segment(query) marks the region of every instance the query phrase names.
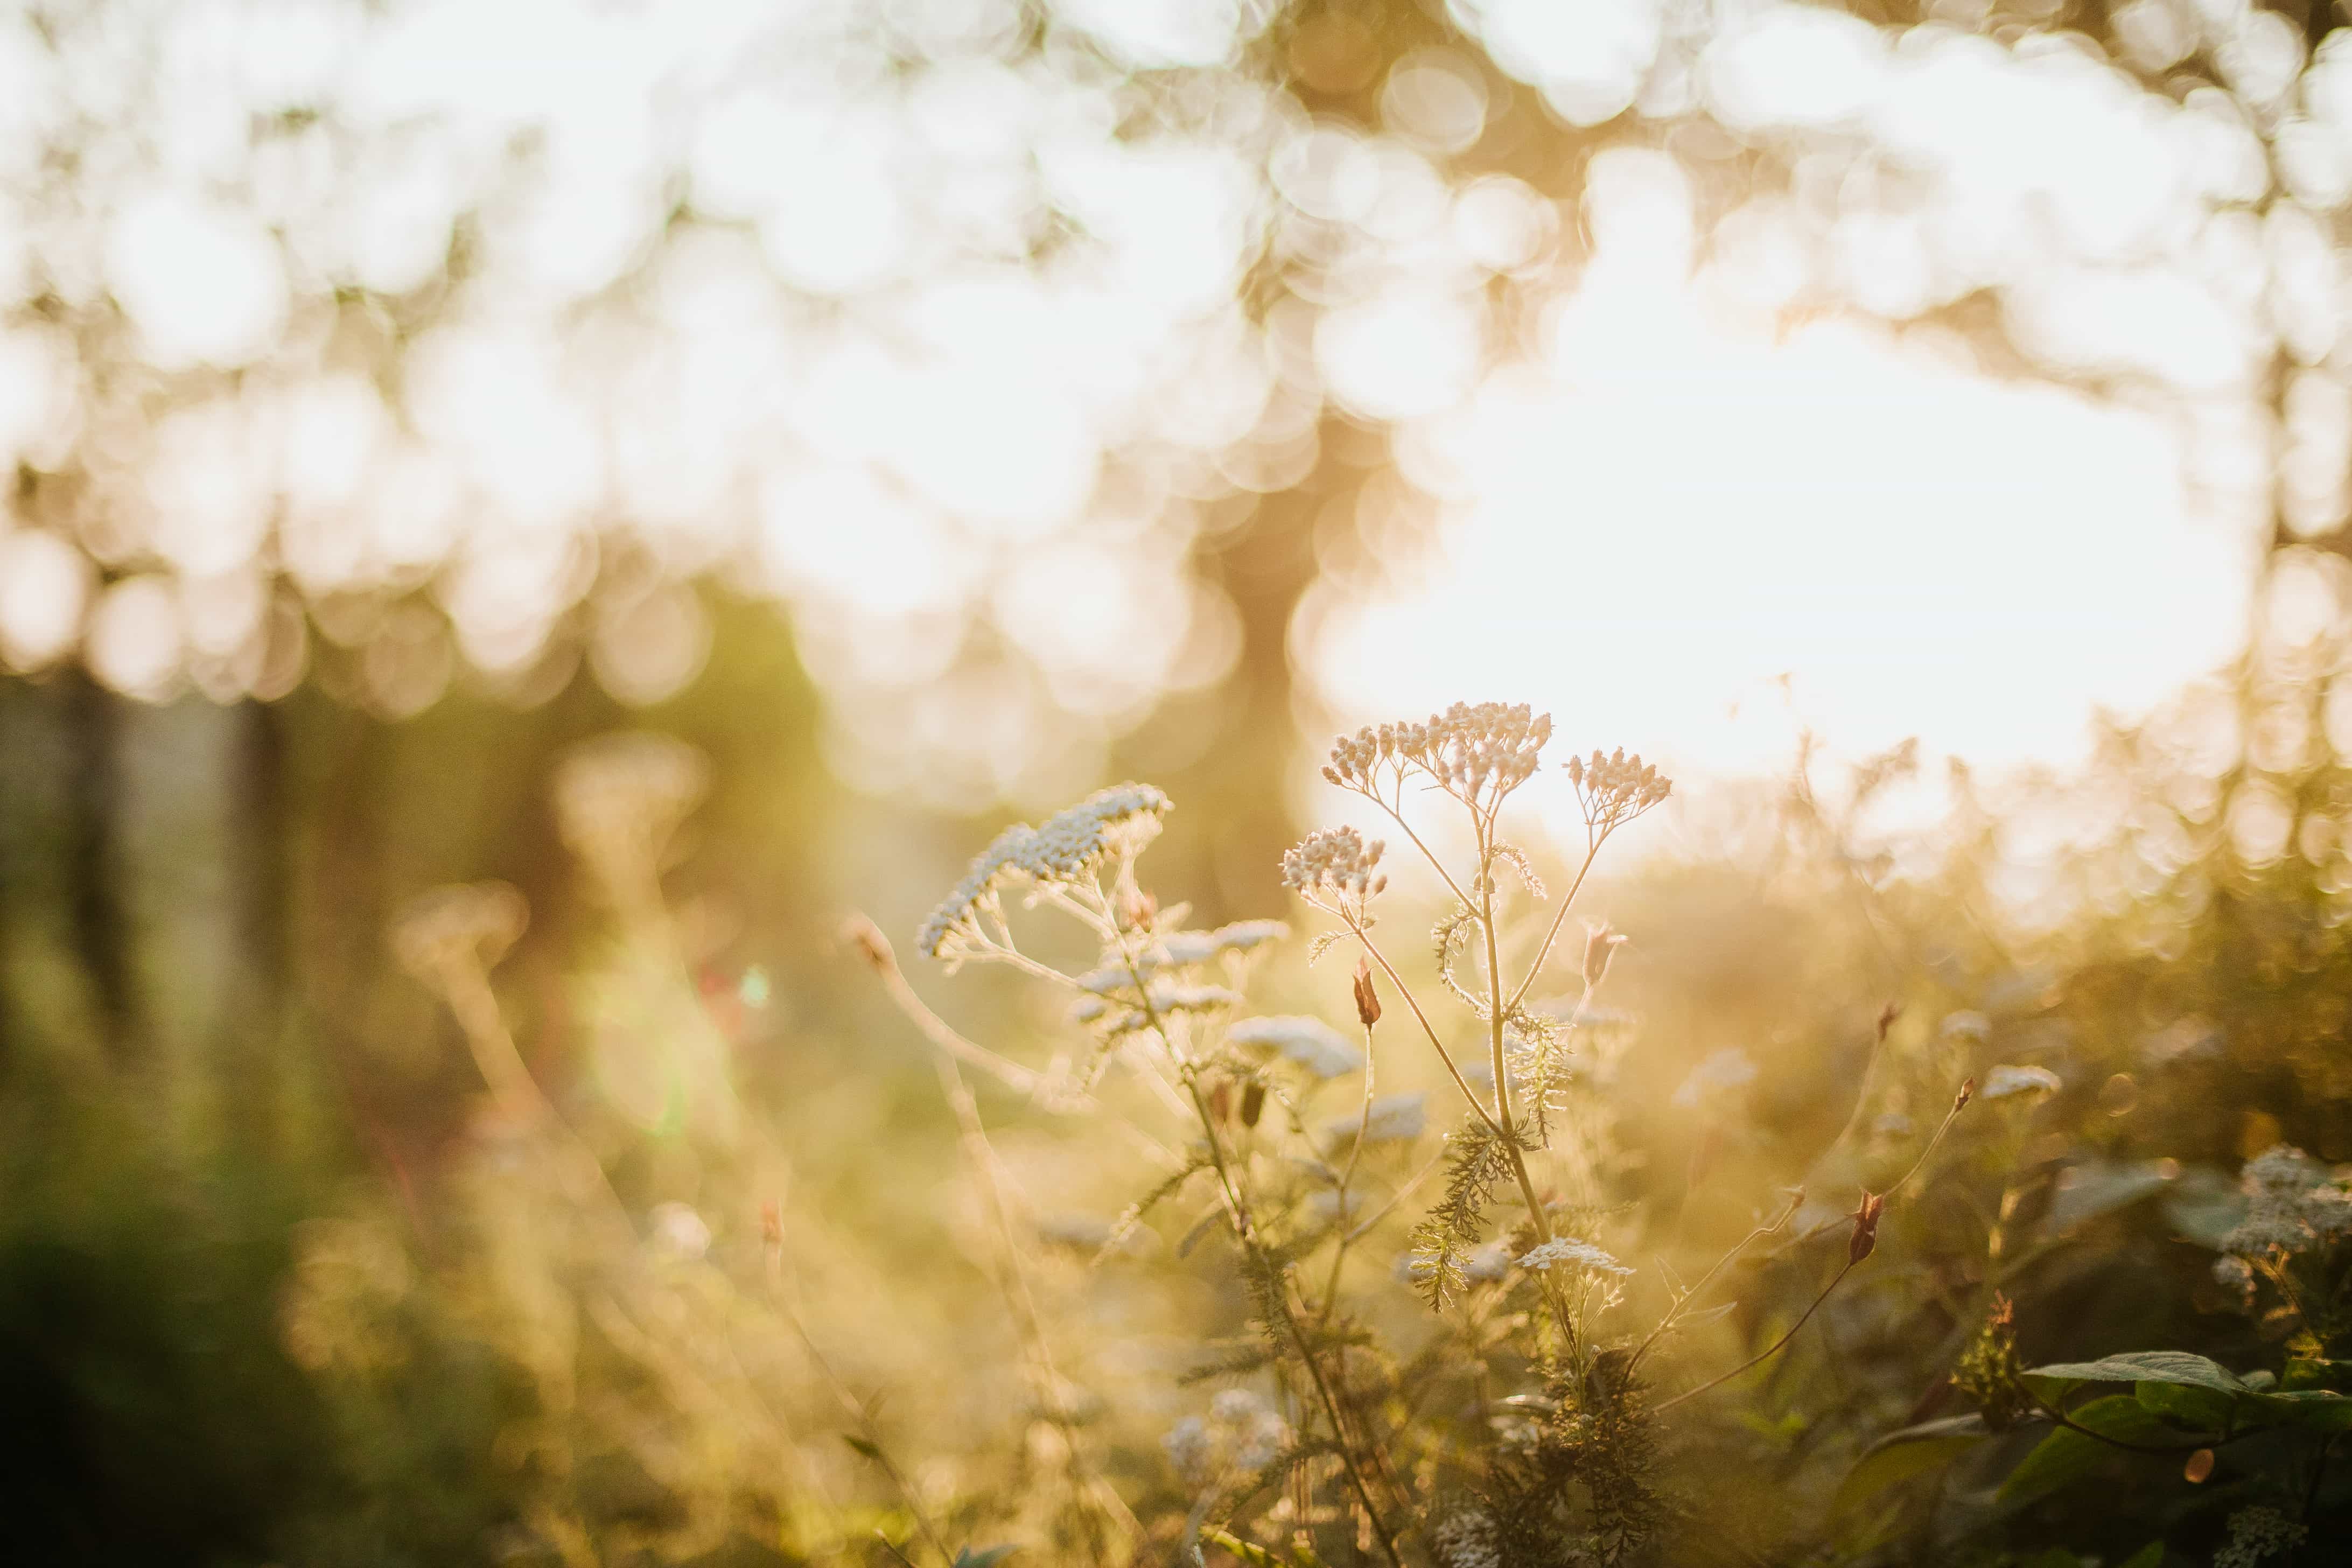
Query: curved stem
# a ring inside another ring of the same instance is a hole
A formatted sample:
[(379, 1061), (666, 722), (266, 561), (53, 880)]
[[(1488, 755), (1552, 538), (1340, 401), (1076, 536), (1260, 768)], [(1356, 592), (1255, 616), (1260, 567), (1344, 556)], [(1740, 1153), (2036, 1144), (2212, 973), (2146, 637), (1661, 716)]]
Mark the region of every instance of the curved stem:
[(1756, 1226), (1719, 1259), (1672, 1306), (1633, 1354), (1626, 1366), (1629, 1375), (1654, 1345), (1677, 1322), (1689, 1303), (1697, 1300), (1715, 1279), (1753, 1243), (1787, 1226), (1802, 1203), (1801, 1191), (1791, 1198), (1787, 1208), (1770, 1225)]
[(1565, 894), (1541, 944), (1524, 976), (1501, 1011), (1506, 1013), (1517, 1007), (1544, 968), (1564, 921), (1607, 836), (1603, 831), (1589, 840), (1588, 853)]
[(1710, 1390), (1761, 1363), (1789, 1344), (1860, 1260), (1849, 1259), (1790, 1328), (1769, 1347), (1748, 1360), (1717, 1376), (1660, 1403), (1654, 1407), (1654, 1412), (1661, 1413)]
[(1506, 1136), (1501, 1126), (1467, 1083), (1419, 1004), (1397, 970), (1372, 941), (1363, 925), (1345, 910), (1339, 911), (1364, 949), (1391, 981), (1423, 1029), (1440, 1059), (1470, 1107), (1497, 1137)]

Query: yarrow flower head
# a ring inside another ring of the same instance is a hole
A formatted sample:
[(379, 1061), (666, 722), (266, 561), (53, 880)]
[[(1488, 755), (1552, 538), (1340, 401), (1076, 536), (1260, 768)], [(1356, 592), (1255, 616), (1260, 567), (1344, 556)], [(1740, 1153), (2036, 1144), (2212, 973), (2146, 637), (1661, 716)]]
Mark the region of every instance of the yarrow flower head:
[(1749, 1084), (1758, 1077), (1758, 1067), (1747, 1052), (1737, 1047), (1724, 1047), (1710, 1054), (1693, 1069), (1673, 1096), (1672, 1104), (1681, 1108), (1693, 1108), (1713, 1101)]
[(1229, 1027), (1226, 1037), (1231, 1044), (1246, 1050), (1280, 1057), (1301, 1065), (1318, 1079), (1329, 1079), (1360, 1070), (1363, 1065), (1363, 1054), (1322, 1020), (1307, 1016), (1278, 1016), (1244, 1019)]
[(1482, 1510), (1467, 1509), (1451, 1514), (1438, 1522), (1431, 1536), (1436, 1560), (1445, 1568), (1498, 1568), (1502, 1561), (1499, 1532), (1493, 1516)]
[(1326, 1136), (1341, 1141), (1356, 1138), (1360, 1124), (1362, 1142), (1409, 1142), (1419, 1138), (1427, 1128), (1426, 1097), (1418, 1091), (1376, 1098), (1371, 1102), (1368, 1111), (1334, 1120), (1326, 1128)]
[(1519, 1267), (1526, 1269), (1537, 1270), (1563, 1266), (1591, 1273), (1628, 1276), (1633, 1271), (1606, 1251), (1588, 1242), (1570, 1237), (1559, 1237), (1540, 1245), (1518, 1258)]
[(2308, 1535), (2308, 1529), (2273, 1506), (2260, 1505), (2234, 1511), (2229, 1521), (2230, 1542), (2214, 1556), (2214, 1568), (2251, 1568), (2266, 1560), (2284, 1555), (2300, 1547)]
[(1225, 955), (1245, 953), (1287, 936), (1290, 929), (1285, 922), (1268, 920), (1238, 921), (1210, 931), (1174, 931), (1161, 937), (1160, 948), (1167, 963), (1178, 965), (1202, 964)]
[(521, 935), (528, 923), (528, 908), (520, 893), (502, 881), (445, 887), (421, 895), (406, 906), (393, 924), (389, 937), (396, 959), (414, 977), (437, 986), (453, 964), (494, 965)]
[(581, 858), (612, 892), (635, 892), (646, 877), (658, 871), (673, 834), (702, 799), (709, 786), (709, 764), (702, 752), (675, 737), (653, 732), (622, 732), (600, 736), (575, 746), (557, 767), (551, 789), (559, 832), (567, 847)]
[(2021, 1094), (2053, 1094), (2063, 1086), (2061, 1079), (2050, 1069), (2040, 1066), (2002, 1064), (1993, 1067), (1986, 1076), (1975, 1098), (1991, 1101)]
[(1384, 889), (1387, 877), (1376, 871), (1385, 847), (1382, 840), (1365, 841), (1352, 826), (1318, 829), (1283, 855), (1282, 872), (1284, 885), (1309, 897), (1325, 890), (1360, 902)]
[(1407, 770), (1419, 769), (1447, 792), (1474, 805), (1491, 808), (1537, 771), (1539, 752), (1552, 732), (1549, 714), (1534, 714), (1527, 704), (1456, 703), (1424, 722), (1386, 723), (1338, 738), (1323, 774), (1328, 782), (1378, 796), (1386, 773), (1400, 780)]
[(2245, 1164), (2240, 1184), (2248, 1205), (2244, 1219), (2223, 1238), (2223, 1249), (2242, 1258), (2275, 1250), (2294, 1254), (2352, 1233), (2352, 1196), (2332, 1180), (2328, 1169), (2299, 1149), (2281, 1144)]
[(1606, 755), (1596, 749), (1588, 758), (1571, 757), (1564, 766), (1582, 802), (1589, 826), (1604, 834), (1643, 814), (1669, 797), (1673, 783), (1651, 765), (1645, 765), (1638, 754), (1630, 756), (1621, 749)]
[(984, 917), (1002, 918), (1002, 894), (1008, 888), (1024, 882), (1050, 888), (1092, 876), (1106, 865), (1131, 858), (1156, 836), (1171, 804), (1165, 793), (1151, 785), (1129, 783), (1101, 791), (1034, 827), (1018, 824), (1007, 827), (972, 861), (965, 875), (918, 930), (917, 947), (924, 955), (953, 963), (979, 953), (991, 945), (980, 923)]

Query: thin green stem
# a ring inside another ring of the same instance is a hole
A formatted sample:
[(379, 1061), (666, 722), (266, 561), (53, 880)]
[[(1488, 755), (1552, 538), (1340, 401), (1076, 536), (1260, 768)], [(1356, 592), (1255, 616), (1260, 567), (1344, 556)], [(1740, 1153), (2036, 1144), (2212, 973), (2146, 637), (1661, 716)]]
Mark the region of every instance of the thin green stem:
[(1654, 1407), (1654, 1413), (1662, 1413), (1717, 1386), (1761, 1363), (1787, 1346), (1860, 1261), (1850, 1258), (1787, 1331), (1764, 1351), (1719, 1375), (1660, 1403)]

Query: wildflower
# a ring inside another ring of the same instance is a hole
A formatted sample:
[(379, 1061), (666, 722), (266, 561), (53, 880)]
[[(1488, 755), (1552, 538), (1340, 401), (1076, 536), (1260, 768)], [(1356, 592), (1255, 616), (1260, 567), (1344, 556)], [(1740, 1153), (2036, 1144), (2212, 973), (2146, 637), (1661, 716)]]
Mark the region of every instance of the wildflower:
[(1106, 789), (1057, 814), (1037, 827), (1016, 824), (1003, 830), (971, 863), (966, 874), (919, 928), (916, 945), (925, 955), (954, 963), (989, 945), (979, 921), (987, 915), (1001, 918), (1003, 891), (1024, 879), (1043, 886), (1064, 885), (1097, 873), (1106, 864), (1137, 854), (1156, 835), (1171, 803), (1157, 786), (1129, 783)]
[(657, 871), (673, 833), (706, 795), (709, 775), (709, 762), (699, 751), (673, 737), (648, 731), (603, 735), (574, 747), (556, 770), (552, 792), (557, 825), (563, 842), (613, 890), (626, 892)]
[(1278, 921), (1252, 921), (1233, 923), (1211, 931), (1176, 931), (1162, 936), (1157, 952), (1160, 958), (1170, 964), (1181, 966), (1206, 963), (1226, 953), (1244, 953), (1289, 934), (1289, 926)]
[(408, 973), (429, 984), (439, 984), (453, 964), (493, 966), (520, 937), (528, 923), (528, 907), (519, 891), (503, 882), (484, 882), (434, 889), (411, 900), (393, 924), (390, 940), (396, 959)]
[(1326, 1125), (1326, 1136), (1339, 1141), (1357, 1137), (1360, 1119), (1362, 1142), (1409, 1142), (1420, 1137), (1427, 1126), (1425, 1097), (1420, 1092), (1380, 1097), (1371, 1101), (1368, 1115), (1340, 1118)]
[(2249, 1203), (2244, 1219), (2223, 1238), (2223, 1249), (2231, 1254), (2251, 1255), (2274, 1249), (2296, 1253), (2352, 1232), (2352, 1196), (2333, 1183), (2326, 1168), (2297, 1148), (2279, 1144), (2245, 1164), (2240, 1184)]
[(2239, 1298), (2242, 1308), (2252, 1308), (2255, 1295), (2255, 1282), (2252, 1267), (2244, 1258), (2232, 1255), (2225, 1255), (2217, 1258), (2212, 1268), (2212, 1275), (2217, 1284)]
[(1261, 1396), (1249, 1390), (1236, 1388), (1221, 1391), (1212, 1399), (1211, 1411), (1212, 1417), (1222, 1422), (1237, 1425), (1248, 1422), (1267, 1409)]
[(1947, 1038), (1981, 1041), (1989, 1036), (1991, 1022), (1982, 1012), (1961, 1010), (1948, 1014), (1941, 1021), (1938, 1031)]
[(1162, 1437), (1162, 1447), (1174, 1468), (1186, 1480), (1196, 1484), (1206, 1478), (1213, 1454), (1213, 1443), (1205, 1423), (1199, 1416), (1186, 1416), (1175, 1423)]
[(1993, 1067), (1985, 1077), (1979, 1097), (1989, 1101), (2021, 1094), (2042, 1094), (2057, 1092), (2063, 1082), (2053, 1071), (2042, 1067), (2003, 1064)]
[(2308, 1534), (2307, 1528), (2272, 1506), (2261, 1505), (2234, 1511), (2229, 1521), (2230, 1541), (2214, 1557), (2214, 1568), (2251, 1568), (2267, 1559), (2286, 1554), (2301, 1545)]
[(1337, 738), (1324, 776), (1329, 783), (1378, 795), (1384, 767), (1394, 779), (1417, 767), (1445, 791), (1471, 805), (1491, 808), (1537, 771), (1540, 751), (1552, 729), (1549, 714), (1534, 714), (1527, 704), (1456, 703), (1423, 723), (1386, 723)]
[(1633, 1271), (1604, 1250), (1588, 1242), (1570, 1237), (1558, 1237), (1538, 1246), (1517, 1259), (1520, 1268), (1533, 1271), (1563, 1266), (1591, 1273), (1601, 1273), (1627, 1277)]
[(1366, 843), (1353, 827), (1318, 829), (1284, 855), (1282, 865), (1284, 885), (1308, 896), (1327, 890), (1361, 901), (1383, 890), (1387, 878), (1375, 872), (1385, 846), (1378, 839)]
[(1328, 1079), (1361, 1069), (1363, 1055), (1328, 1026), (1315, 1017), (1279, 1016), (1246, 1019), (1234, 1024), (1227, 1032), (1227, 1040), (1242, 1048), (1282, 1057), (1303, 1066), (1317, 1078)]
[[(1508, 1244), (1497, 1240), (1479, 1247), (1460, 1257), (1459, 1268), (1465, 1281), (1488, 1282), (1506, 1277), (1517, 1261)], [(1427, 1280), (1436, 1269), (1435, 1258), (1409, 1253), (1399, 1258), (1395, 1271), (1399, 1282), (1418, 1284)]]
[(650, 1212), (651, 1230), (649, 1239), (656, 1250), (675, 1258), (688, 1259), (701, 1258), (708, 1253), (712, 1238), (709, 1226), (690, 1205), (677, 1202), (666, 1202), (656, 1205)]
[(1564, 767), (1579, 793), (1589, 826), (1603, 835), (1636, 817), (1668, 798), (1673, 784), (1636, 755), (1629, 756), (1621, 749), (1606, 756), (1596, 749), (1588, 759), (1571, 757)]
[(1498, 1568), (1502, 1561), (1499, 1535), (1494, 1518), (1483, 1510), (1468, 1509), (1453, 1513), (1438, 1522), (1431, 1537), (1436, 1558), (1443, 1568)]
[(1752, 1058), (1739, 1047), (1724, 1047), (1710, 1054), (1695, 1067), (1673, 1096), (1672, 1104), (1687, 1109), (1711, 1102), (1751, 1083), (1758, 1077), (1758, 1068)]
[(1234, 1464), (1246, 1470), (1260, 1470), (1274, 1463), (1292, 1443), (1293, 1436), (1287, 1423), (1268, 1408), (1253, 1416), (1241, 1431), (1234, 1453)]

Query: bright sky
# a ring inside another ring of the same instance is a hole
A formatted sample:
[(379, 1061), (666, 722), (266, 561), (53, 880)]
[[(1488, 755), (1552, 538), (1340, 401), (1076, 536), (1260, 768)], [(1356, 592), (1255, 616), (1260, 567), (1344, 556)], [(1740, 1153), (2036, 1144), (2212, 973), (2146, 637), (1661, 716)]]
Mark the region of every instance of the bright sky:
[[(1974, 370), (1947, 340), (1903, 340), (1878, 325), (1830, 318), (1786, 331), (1731, 310), (1687, 279), (1687, 233), (1667, 222), (1631, 225), (1547, 310), (1538, 363), (1491, 375), (1463, 405), (1431, 423), (1424, 450), (1448, 494), (1443, 548), (1430, 572), (1378, 601), (1310, 605), (1317, 677), (1335, 706), (1367, 719), (1433, 709), (1458, 698), (1527, 700), (1553, 710), (1570, 746), (1625, 746), (1684, 770), (1757, 770), (1786, 759), (1799, 723), (1849, 755), (1918, 736), (1927, 748), (1995, 768), (2080, 755), (2095, 707), (2137, 715), (2229, 658), (2244, 637), (2253, 557), (2246, 531), (2191, 509), (2178, 444), (2156, 416), (2042, 384), (2000, 382)], [(1644, 200), (1676, 188), (1672, 168), (1644, 157), (1630, 171)]]
[[(655, 701), (694, 679), (709, 644), (695, 576), (786, 604), (803, 661), (831, 699), (829, 748), (846, 777), (946, 804), (1051, 804), (1106, 766), (1106, 738), (1231, 667), (1234, 608), (1184, 569), (1202, 533), (1311, 472), (1326, 405), (1397, 430), (1402, 478), (1366, 503), (1442, 519), (1442, 552), (1402, 591), (1337, 562), (1297, 645), (1333, 705), (1370, 718), (1491, 695), (1549, 705), (1578, 739), (1715, 768), (1776, 760), (1794, 716), (1851, 751), (1911, 735), (1987, 764), (2071, 755), (2095, 705), (2137, 710), (2226, 655), (2244, 628), (2251, 517), (2318, 533), (2352, 510), (2352, 361), (2331, 212), (2352, 195), (2352, 54), (2255, 8), (2134, 0), (2119, 44), (2144, 77), (2201, 50), (2232, 89), (2155, 94), (2079, 37), (1875, 26), (1815, 4), (1448, 0), (1464, 40), (1410, 55), (1378, 87), (1376, 125), (1327, 121), (1244, 60), (1279, 9), (1271, 0), (1053, 0), (1041, 37), (1017, 0), (512, 1), (129, 0), (59, 15), (54, 39), (0, 19), (0, 461), (89, 470), (71, 517), (0, 515), (0, 664), (31, 672), (72, 657), (134, 696), (278, 694), (323, 637), (356, 652), (361, 701), (399, 718), (464, 679), (528, 700), (579, 656), (625, 700)], [(1506, 111), (1622, 131), (1566, 203), (1475, 168)], [(1995, 300), (2009, 344), (2044, 372), (2127, 384), (2129, 405), (1980, 375), (1948, 342), (1895, 327), (1969, 297)], [(424, 330), (394, 352), (353, 295), (434, 299)], [(70, 188), (40, 175), (50, 142), (74, 146)], [(40, 294), (61, 301), (80, 335), (16, 307)], [(1271, 269), (1288, 296), (1260, 314), (1244, 285)], [(2273, 421), (2266, 378), (2281, 358), (2296, 367)], [(1749, 148), (1786, 173), (1748, 185)], [(442, 276), (461, 224), (470, 267)]]

